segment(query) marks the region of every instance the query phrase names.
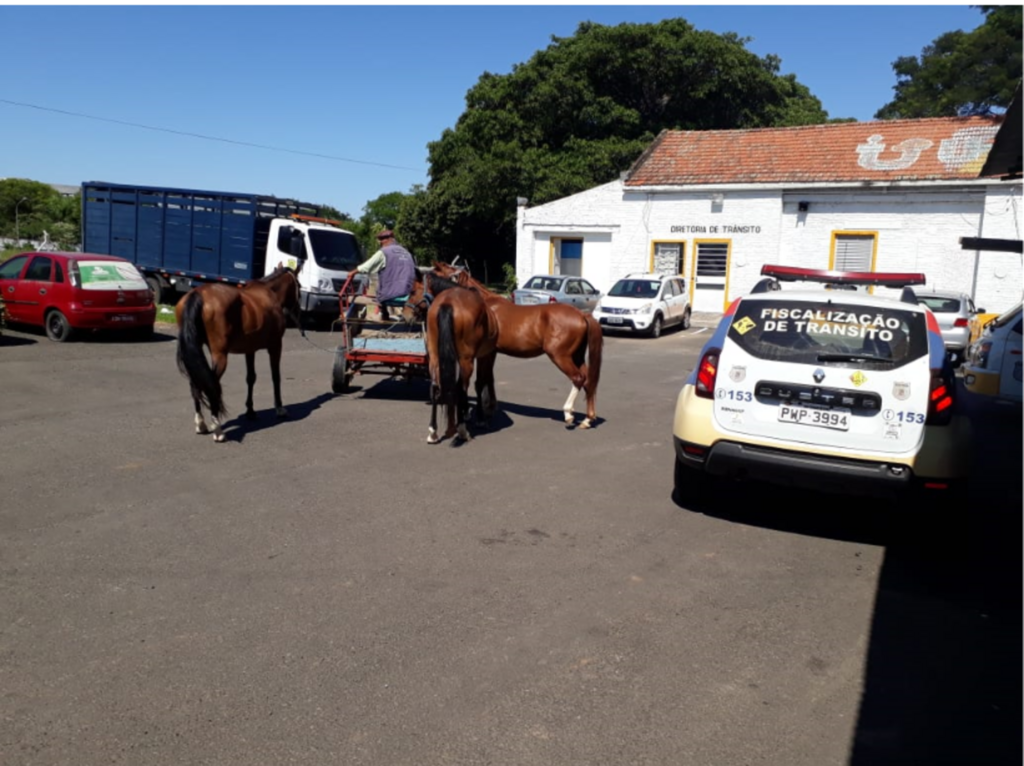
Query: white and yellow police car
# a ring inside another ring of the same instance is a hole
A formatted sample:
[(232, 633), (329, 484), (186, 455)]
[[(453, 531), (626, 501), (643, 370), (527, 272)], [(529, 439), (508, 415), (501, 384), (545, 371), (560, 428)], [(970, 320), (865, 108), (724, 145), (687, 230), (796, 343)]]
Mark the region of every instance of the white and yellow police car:
[[(691, 373), (678, 396), (674, 415), (675, 479), (677, 498), (704, 496), (713, 477), (770, 482), (834, 492), (894, 496), (917, 490), (947, 491), (967, 477), (971, 425), (954, 408), (955, 383), (937, 320), (926, 306), (918, 304), (911, 286), (925, 283), (924, 275), (825, 271), (765, 265), (759, 282), (751, 293), (734, 301), (702, 351), (698, 365)], [(857, 289), (873, 285), (901, 289), (900, 298), (876, 296)], [(803, 286), (782, 288), (783, 283), (804, 282)]]

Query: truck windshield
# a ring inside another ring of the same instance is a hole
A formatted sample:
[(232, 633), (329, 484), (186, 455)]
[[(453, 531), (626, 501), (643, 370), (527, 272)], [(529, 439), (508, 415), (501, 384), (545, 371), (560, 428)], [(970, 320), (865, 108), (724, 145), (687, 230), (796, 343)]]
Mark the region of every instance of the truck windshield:
[(353, 268), (361, 262), (361, 255), (356, 239), (351, 233), (335, 230), (309, 228), (308, 234), (314, 258), (319, 267), (335, 270), (345, 270)]

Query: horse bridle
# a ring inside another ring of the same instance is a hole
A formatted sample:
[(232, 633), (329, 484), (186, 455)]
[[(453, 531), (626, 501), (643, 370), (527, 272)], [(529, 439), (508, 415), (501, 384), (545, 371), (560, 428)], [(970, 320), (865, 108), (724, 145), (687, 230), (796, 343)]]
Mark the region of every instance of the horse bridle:
[(435, 296), (431, 293), (426, 275), (424, 275), (422, 283), (423, 285), (423, 292), (421, 297), (418, 301), (406, 300), (404, 307), (409, 308), (418, 313), (423, 312), (421, 313), (425, 316), (431, 305)]

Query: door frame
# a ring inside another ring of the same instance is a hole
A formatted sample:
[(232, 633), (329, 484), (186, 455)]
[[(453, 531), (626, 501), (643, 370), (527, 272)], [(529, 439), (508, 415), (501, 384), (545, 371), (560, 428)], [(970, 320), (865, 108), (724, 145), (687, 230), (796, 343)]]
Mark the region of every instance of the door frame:
[(729, 286), (731, 271), (731, 263), (732, 239), (693, 239), (693, 256), (691, 260), (691, 273), (689, 287), (689, 295), (691, 308), (694, 306), (694, 295), (696, 280), (696, 267), (699, 256), (699, 244), (727, 244), (727, 249), (726, 270), (723, 299), (722, 312), (726, 310), (729, 304)]
[[(547, 274), (554, 275), (555, 250), (556, 246), (560, 249), (562, 241), (576, 241), (580, 242), (580, 267), (580, 276), (582, 279), (583, 271), (583, 247), (585, 243), (585, 238), (577, 236), (569, 236), (567, 237), (551, 237), (549, 241), (549, 250), (548, 269)], [(575, 276), (573, 275), (564, 275), (567, 276)]]

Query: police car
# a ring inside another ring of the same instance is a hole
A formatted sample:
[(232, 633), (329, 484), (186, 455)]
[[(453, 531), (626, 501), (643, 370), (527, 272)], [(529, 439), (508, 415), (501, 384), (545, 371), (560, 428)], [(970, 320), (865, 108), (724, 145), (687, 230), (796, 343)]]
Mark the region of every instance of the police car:
[[(924, 275), (824, 271), (767, 265), (752, 293), (732, 302), (678, 396), (674, 419), (677, 497), (700, 496), (707, 492), (709, 477), (755, 480), (843, 493), (896, 496), (918, 489), (944, 493), (967, 477), (970, 424), (954, 410), (954, 377), (936, 318), (927, 307), (918, 303), (911, 286), (924, 284)], [(902, 289), (900, 299), (872, 295), (860, 289), (871, 285)], [(793, 282), (812, 283), (795, 289), (781, 284)]]

